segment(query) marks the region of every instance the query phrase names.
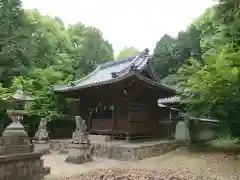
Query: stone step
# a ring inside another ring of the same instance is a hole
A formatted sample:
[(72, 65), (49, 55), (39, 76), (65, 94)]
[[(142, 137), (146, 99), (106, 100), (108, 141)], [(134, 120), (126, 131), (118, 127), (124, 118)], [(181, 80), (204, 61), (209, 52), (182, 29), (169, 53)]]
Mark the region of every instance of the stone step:
[(89, 139), (90, 141), (99, 142), (107, 142), (111, 141), (111, 137), (106, 135), (89, 135)]

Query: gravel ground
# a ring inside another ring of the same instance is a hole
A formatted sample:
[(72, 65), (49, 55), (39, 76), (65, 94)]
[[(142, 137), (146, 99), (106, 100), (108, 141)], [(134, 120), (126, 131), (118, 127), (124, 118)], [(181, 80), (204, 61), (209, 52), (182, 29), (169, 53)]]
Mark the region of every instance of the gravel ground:
[(52, 154), (44, 156), (44, 164), (51, 167), (51, 174), (45, 177), (45, 180), (124, 180), (163, 180), (234, 180), (240, 180), (240, 161), (235, 159), (231, 156), (229, 156), (224, 153), (212, 153), (208, 154), (204, 153), (191, 153), (184, 149), (178, 149), (178, 150), (156, 157), (154, 157), (135, 162), (128, 162), (97, 158), (93, 162), (80, 165), (69, 164), (64, 162), (66, 155)]
[(153, 170), (147, 169), (132, 169), (114, 168), (111, 168), (107, 169), (100, 169), (96, 170), (76, 176), (71, 177), (64, 180), (210, 180), (208, 179), (214, 180), (218, 180), (220, 179), (214, 177), (210, 177), (206, 175), (198, 175), (194, 174), (189, 171), (179, 169), (179, 170), (167, 168), (163, 169), (160, 171)]

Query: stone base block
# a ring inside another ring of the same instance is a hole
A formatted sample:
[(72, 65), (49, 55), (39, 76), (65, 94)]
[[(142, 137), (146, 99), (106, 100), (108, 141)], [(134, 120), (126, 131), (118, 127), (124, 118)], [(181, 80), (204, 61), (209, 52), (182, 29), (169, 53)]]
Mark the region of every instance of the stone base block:
[(90, 141), (99, 142), (110, 142), (111, 141), (111, 137), (106, 135), (89, 135), (89, 137)]
[(68, 155), (66, 159), (65, 158), (65, 162), (76, 164), (83, 164), (89, 162), (93, 161), (92, 160), (92, 157), (88, 154), (84, 155), (78, 155), (80, 156), (72, 155)]
[(0, 156), (0, 180), (42, 180), (43, 176), (42, 169), (43, 171), (43, 161), (41, 158), (41, 154), (36, 152), (32, 152), (34, 153), (16, 154), (10, 155)]
[(50, 154), (51, 153), (49, 145), (49, 143), (37, 143), (39, 144), (35, 144), (34, 149), (35, 152), (39, 152), (43, 154), (43, 155), (48, 154)]
[(66, 159), (65, 158), (65, 162), (67, 162), (77, 164), (84, 164), (84, 163), (92, 161), (92, 156), (91, 156), (89, 151), (90, 145), (88, 144), (72, 144), (71, 146), (71, 150), (70, 148), (69, 153)]
[(43, 167), (43, 172), (42, 172), (44, 176), (47, 175), (49, 175), (51, 171), (51, 168), (49, 167)]
[(34, 146), (31, 144), (29, 145), (14, 145), (0, 146), (0, 155), (8, 155), (22, 153), (29, 153), (33, 151), (34, 150)]
[(85, 143), (83, 142), (88, 142), (89, 140), (89, 133), (87, 132), (73, 132), (72, 141), (72, 143), (76, 144)]

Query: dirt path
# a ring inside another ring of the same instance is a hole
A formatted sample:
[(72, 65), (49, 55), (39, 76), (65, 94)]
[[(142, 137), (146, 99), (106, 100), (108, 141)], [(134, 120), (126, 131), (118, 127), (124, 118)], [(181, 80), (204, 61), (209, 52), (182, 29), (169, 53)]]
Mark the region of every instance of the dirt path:
[(47, 176), (45, 180), (57, 180), (93, 170), (100, 168), (111, 168), (115, 167), (134, 168), (143, 168), (160, 169), (164, 167), (171, 167), (177, 169), (181, 169), (188, 170), (194, 173), (201, 174), (206, 174), (210, 176), (214, 176), (225, 180), (228, 179), (234, 179), (231, 175), (240, 175), (240, 162), (232, 159), (226, 158), (224, 154), (193, 154), (188, 152), (184, 150), (178, 150), (156, 157), (150, 158), (136, 162), (117, 161), (115, 160), (104, 159), (96, 158), (93, 162), (82, 165), (78, 165), (70, 164), (64, 162), (66, 155), (53, 154), (44, 156), (44, 162), (46, 166), (51, 166), (51, 175)]

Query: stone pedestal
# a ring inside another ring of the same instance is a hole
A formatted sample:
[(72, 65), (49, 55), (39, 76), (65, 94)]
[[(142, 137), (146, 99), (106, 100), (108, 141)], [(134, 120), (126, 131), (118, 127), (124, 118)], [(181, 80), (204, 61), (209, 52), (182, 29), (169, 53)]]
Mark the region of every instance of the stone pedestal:
[(33, 140), (34, 146), (34, 150), (35, 152), (39, 152), (43, 154), (44, 155), (49, 154), (51, 153), (50, 149), (50, 145), (48, 141), (44, 140)]
[(34, 147), (32, 143), (31, 145), (30, 139), (25, 131), (23, 126), (20, 124), (19, 119), (21, 119), (21, 116), (17, 115), (20, 112), (12, 111), (8, 114), (12, 113), (10, 117), (14, 120), (5, 130), (2, 137), (0, 137), (0, 180), (41, 180), (43, 177), (43, 166), (42, 153), (38, 152), (34, 152)]
[(72, 143), (75, 144), (80, 144), (84, 142), (88, 142), (89, 140), (89, 133), (87, 132), (83, 132), (75, 131), (74, 133), (73, 131), (72, 139)]
[(75, 164), (83, 164), (89, 162), (93, 161), (92, 160), (92, 157), (89, 151), (90, 147), (90, 143), (83, 143), (79, 144), (71, 144), (71, 148), (67, 157), (65, 160), (65, 162), (67, 162)]
[(46, 129), (40, 129), (35, 133), (35, 137), (34, 138), (41, 141), (42, 140), (48, 140), (48, 131), (47, 133)]
[(23, 126), (18, 122), (12, 122), (6, 129), (3, 133), (3, 135), (0, 139), (0, 180), (11, 180), (15, 179), (22, 180), (41, 180), (43, 175), (43, 165), (42, 154), (38, 152), (34, 152), (34, 146), (30, 143), (30, 139), (27, 134), (24, 130)]
[(85, 120), (83, 120), (80, 116), (76, 116), (75, 118), (76, 122), (76, 129), (74, 133), (73, 134), (71, 143), (69, 153), (65, 161), (66, 162), (77, 164), (84, 164), (84, 163), (92, 161), (92, 159), (89, 149), (90, 151), (90, 144), (89, 137), (89, 133), (86, 132), (86, 127)]

